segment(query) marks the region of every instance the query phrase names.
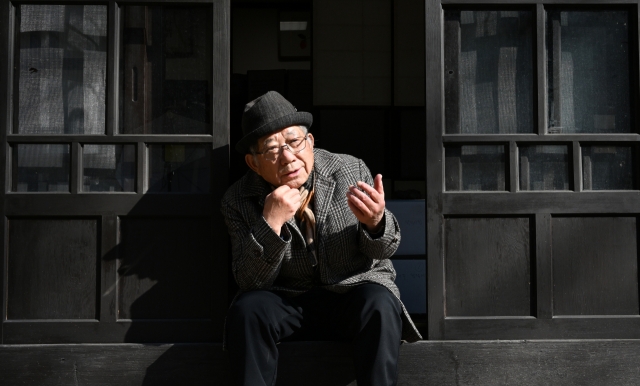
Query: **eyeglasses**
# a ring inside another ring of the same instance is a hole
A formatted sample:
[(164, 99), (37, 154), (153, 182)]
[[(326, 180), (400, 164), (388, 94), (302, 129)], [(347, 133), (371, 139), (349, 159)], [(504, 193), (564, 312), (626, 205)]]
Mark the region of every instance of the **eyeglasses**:
[(261, 154), (266, 160), (275, 161), (282, 151), (287, 150), (293, 154), (297, 154), (303, 151), (306, 147), (308, 135), (306, 135), (302, 138), (296, 138), (287, 142), (284, 146), (276, 146), (270, 147), (265, 150), (261, 152), (257, 152), (254, 154)]

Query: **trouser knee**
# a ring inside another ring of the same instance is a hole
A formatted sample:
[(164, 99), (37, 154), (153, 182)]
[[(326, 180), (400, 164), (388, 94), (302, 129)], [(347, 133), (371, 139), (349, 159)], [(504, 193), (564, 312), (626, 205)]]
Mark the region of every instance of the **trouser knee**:
[(261, 291), (251, 291), (239, 295), (230, 308), (227, 314), (227, 322), (229, 326), (235, 326), (250, 322), (257, 320), (265, 320), (267, 308), (264, 302), (268, 302), (266, 294)]
[(276, 342), (288, 335), (299, 326), (300, 315), (297, 309), (280, 296), (270, 291), (257, 290), (244, 293), (238, 296), (228, 311), (226, 322), (227, 340), (231, 345), (235, 339), (247, 340), (260, 337), (267, 340)]
[(236, 341), (245, 339), (259, 331), (271, 331), (272, 318), (269, 311), (269, 294), (263, 293), (266, 291), (252, 291), (241, 294), (234, 302), (227, 313), (226, 324), (226, 330), (227, 342), (232, 347)]
[(363, 312), (367, 314), (380, 314), (394, 318), (400, 319), (402, 311), (399, 301), (387, 288), (374, 284), (368, 284), (366, 289), (365, 287), (358, 296), (357, 300), (361, 305)]

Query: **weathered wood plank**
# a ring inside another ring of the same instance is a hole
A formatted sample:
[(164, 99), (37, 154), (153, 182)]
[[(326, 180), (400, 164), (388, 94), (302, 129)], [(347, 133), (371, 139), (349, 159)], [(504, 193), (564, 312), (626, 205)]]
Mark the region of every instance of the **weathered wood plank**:
[(638, 275), (637, 271), (638, 255), (635, 217), (553, 217), (552, 222), (552, 237), (553, 307), (554, 315), (638, 315), (640, 311), (638, 305)]
[(428, 262), (427, 272), (428, 280), (428, 339), (442, 339), (444, 335), (444, 279), (442, 274), (444, 265), (442, 249), (443, 201), (443, 172), (442, 168), (444, 152), (442, 141), (444, 125), (444, 106), (442, 97), (444, 93), (444, 82), (441, 75), (443, 72), (442, 53), (443, 29), (443, 14), (441, 2), (437, 0), (427, 0), (425, 4), (425, 43), (426, 63), (425, 78), (426, 90), (430, 90), (426, 95), (426, 116), (427, 138), (426, 148), (427, 182), (426, 216), (427, 234), (427, 255), (431, 257)]
[(579, 316), (565, 316), (542, 319), (532, 317), (508, 318), (501, 317), (487, 318), (446, 318), (446, 336), (452, 340), (487, 340), (492, 339), (505, 340), (528, 339), (562, 339), (640, 339), (640, 316)]
[[(578, 384), (599, 385), (636, 385), (640, 371), (640, 340), (574, 340), (548, 341), (427, 341), (401, 346), (398, 385), (574, 385)], [(113, 344), (109, 345), (0, 345), (0, 371), (3, 385), (117, 385), (122, 386), (145, 385), (229, 385), (228, 362), (220, 344), (166, 345)], [(278, 386), (299, 385), (353, 386), (352, 366), (347, 345), (332, 342), (300, 342), (282, 344)]]
[(7, 303), (7, 319), (95, 319), (97, 314), (96, 307), (96, 271), (98, 237), (97, 233), (98, 225), (96, 218), (56, 218), (52, 219), (34, 218), (11, 218), (9, 222), (8, 280)]
[(531, 316), (531, 286), (530, 243), (530, 219), (526, 217), (518, 218), (446, 218), (444, 232), (446, 316)]
[(121, 386), (138, 385), (202, 385), (225, 384), (227, 380), (219, 378), (226, 375), (224, 368), (226, 364), (220, 346), (206, 345), (130, 345), (8, 345), (0, 346), (0, 370), (3, 385), (117, 385)]
[(558, 341), (480, 342), (431, 342), (423, 344), (408, 345), (402, 349), (402, 358), (399, 365), (400, 377), (398, 385), (576, 385), (629, 385), (636, 384), (640, 366), (637, 362), (640, 355), (640, 343), (636, 341)]

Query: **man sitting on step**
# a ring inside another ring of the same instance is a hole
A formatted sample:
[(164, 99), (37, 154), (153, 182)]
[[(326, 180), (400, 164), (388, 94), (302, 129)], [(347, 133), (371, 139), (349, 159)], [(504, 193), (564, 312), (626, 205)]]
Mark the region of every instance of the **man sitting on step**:
[(233, 373), (238, 385), (275, 385), (278, 354), (277, 343), (287, 340), (338, 340), (351, 342), (358, 386), (396, 384), (400, 340), (413, 341), (421, 338), (399, 298), (399, 291), (394, 283), (395, 272), (390, 259), (400, 243), (399, 225), (392, 213), (386, 209), (381, 175), (372, 176), (363, 161), (348, 155), (331, 153), (314, 147), (314, 137), (308, 131), (312, 123), (312, 114), (299, 112), (279, 93), (271, 91), (247, 104), (242, 117), (243, 137), (236, 146), (251, 170), (227, 190), (221, 206), (232, 242), (232, 270), (240, 289), (228, 313), (225, 329), (225, 347), (229, 351)]

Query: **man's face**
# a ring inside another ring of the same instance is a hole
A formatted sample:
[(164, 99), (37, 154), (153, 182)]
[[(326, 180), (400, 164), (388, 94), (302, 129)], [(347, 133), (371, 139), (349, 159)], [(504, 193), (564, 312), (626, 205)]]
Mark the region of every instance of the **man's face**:
[[(287, 185), (292, 188), (297, 189), (306, 182), (313, 168), (314, 159), (313, 150), (314, 139), (309, 133), (306, 142), (306, 148), (299, 153), (294, 155), (289, 150), (282, 150), (275, 160), (268, 160), (261, 154), (246, 154), (245, 160), (250, 168), (273, 186), (278, 187), (283, 185)], [(286, 144), (297, 138), (302, 138), (306, 135), (299, 126), (291, 126), (262, 137), (258, 141), (258, 152), (262, 152), (267, 149), (275, 146), (280, 148)]]

